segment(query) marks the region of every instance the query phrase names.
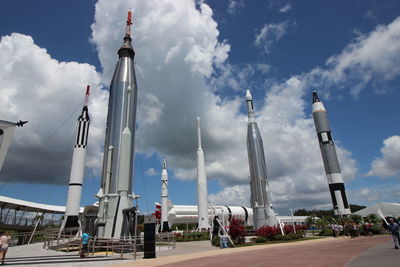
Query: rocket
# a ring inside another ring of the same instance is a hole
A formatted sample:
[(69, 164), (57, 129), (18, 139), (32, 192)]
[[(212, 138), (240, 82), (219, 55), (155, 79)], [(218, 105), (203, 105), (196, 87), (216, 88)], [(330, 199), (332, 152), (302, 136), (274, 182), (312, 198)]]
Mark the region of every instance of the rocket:
[(161, 184), (161, 232), (167, 232), (171, 231), (168, 222), (168, 175), (166, 167), (166, 162), (165, 157), (162, 165)]
[(251, 204), (253, 210), (253, 223), (255, 230), (265, 225), (276, 225), (278, 222), (275, 211), (272, 206), (271, 196), (268, 182), (263, 143), (258, 127), (254, 117), (253, 100), (250, 91), (246, 90), (246, 98), (248, 114), (247, 145), (250, 173)]
[(79, 219), (80, 204), (84, 172), (86, 152), (90, 122), (90, 118), (88, 112), (88, 106), (89, 94), (90, 86), (88, 85), (86, 89), (84, 104), (81, 115), (78, 117), (75, 142), (73, 153), (71, 169), (70, 174), (69, 187), (68, 194), (64, 219), (60, 228), (60, 232), (66, 228), (79, 227), (81, 226)]
[(99, 206), (97, 223), (98, 237), (123, 237), (131, 235), (133, 230), (132, 221), (135, 211), (133, 205), (133, 201), (136, 197), (132, 191), (134, 163), (134, 147), (137, 99), (137, 87), (134, 66), (134, 59), (135, 53), (131, 43), (132, 41), (130, 33), (131, 21), (131, 12), (129, 11), (123, 43), (118, 52), (119, 57), (110, 86), (110, 90), (104, 152), (101, 187), (97, 195), (99, 199)]
[(313, 91), (313, 97), (312, 112), (316, 130), (319, 141), (320, 148), (324, 166), (329, 186), (329, 188), (333, 204), (335, 216), (336, 215), (342, 216), (351, 214), (350, 208), (346, 197), (345, 188), (339, 164), (334, 143), (333, 141), (330, 127), (325, 107), (318, 97), (317, 92)]
[(23, 127), (24, 124), (28, 122), (29, 121), (20, 121), (16, 123), (2, 120), (0, 120), (0, 170), (1, 170), (3, 163), (13, 136), (16, 127)]
[(201, 140), (200, 117), (196, 117), (196, 124), (198, 141), (197, 158), (197, 184), (198, 206), (198, 228), (200, 231), (206, 229), (206, 230), (210, 228), (208, 213), (208, 198), (207, 181), (205, 169), (205, 165), (204, 154), (202, 149)]

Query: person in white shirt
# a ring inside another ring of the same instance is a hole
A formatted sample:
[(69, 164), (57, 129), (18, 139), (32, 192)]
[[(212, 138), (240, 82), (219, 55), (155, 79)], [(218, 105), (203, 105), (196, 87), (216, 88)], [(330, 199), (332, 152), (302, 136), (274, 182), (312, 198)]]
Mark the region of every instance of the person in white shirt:
[(1, 233), (0, 239), (0, 243), (1, 249), (0, 247), (1, 259), (1, 264), (3, 265), (6, 254), (8, 250), (9, 243), (11, 239), (11, 237), (8, 232), (4, 233)]

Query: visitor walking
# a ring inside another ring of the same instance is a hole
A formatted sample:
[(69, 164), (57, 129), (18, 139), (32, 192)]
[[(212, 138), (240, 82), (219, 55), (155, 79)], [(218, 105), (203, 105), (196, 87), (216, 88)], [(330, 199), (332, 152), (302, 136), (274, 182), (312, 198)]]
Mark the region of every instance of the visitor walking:
[(9, 233), (7, 232), (5, 233), (1, 233), (0, 236), (0, 243), (1, 263), (3, 266), (4, 262), (8, 249), (9, 243), (11, 239), (11, 237)]
[(399, 232), (400, 228), (399, 224), (395, 222), (393, 218), (389, 218), (389, 220), (388, 229), (392, 236), (394, 244), (394, 248), (397, 249), (399, 249)]

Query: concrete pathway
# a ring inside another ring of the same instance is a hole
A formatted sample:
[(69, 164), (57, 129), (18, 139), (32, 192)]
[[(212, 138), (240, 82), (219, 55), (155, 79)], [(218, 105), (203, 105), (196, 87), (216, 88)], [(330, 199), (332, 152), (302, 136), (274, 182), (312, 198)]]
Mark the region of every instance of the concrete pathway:
[[(236, 266), (240, 267), (249, 266), (299, 266), (320, 267), (327, 266), (331, 267), (340, 266), (345, 266), (348, 261), (369, 248), (379, 244), (388, 242), (388, 236), (377, 236), (370, 238), (360, 237), (355, 239), (347, 238), (328, 238), (295, 242), (254, 246), (229, 249), (219, 249), (181, 255), (174, 255), (161, 257), (154, 259), (145, 259), (113, 265), (113, 267), (146, 266), (172, 266), (176, 267), (183, 266), (188, 266), (192, 267), (199, 266)], [(381, 258), (385, 257), (384, 253)]]
[(78, 267), (94, 266), (98, 267), (109, 266), (119, 267), (138, 266), (188, 266), (192, 267), (199, 266), (237, 266), (241, 267), (248, 266), (310, 266), (327, 266), (331, 267), (340, 266), (356, 267), (365, 266), (383, 266), (387, 267), (399, 266), (398, 261), (400, 254), (400, 250), (393, 250), (391, 236), (377, 236), (373, 237), (360, 237), (356, 239), (346, 238), (327, 238), (286, 243), (272, 244), (226, 249), (213, 248), (208, 241), (188, 242), (179, 242), (175, 250), (157, 250), (157, 259), (141, 259), (142, 255), (138, 254), (138, 260), (133, 261), (132, 256), (125, 257), (124, 261), (119, 258), (119, 254), (107, 257), (101, 254), (93, 255), (83, 259), (79, 258), (77, 252), (66, 253), (43, 249), (42, 243), (25, 246), (11, 247), (7, 253), (6, 264), (12, 266), (27, 266), (31, 265), (37, 267), (48, 266), (67, 267), (71, 266)]
[(387, 238), (388, 241), (377, 245), (368, 249), (351, 259), (346, 266), (349, 267), (374, 267), (378, 266), (387, 267), (396, 267), (400, 266), (400, 249), (398, 250), (394, 249), (392, 241), (390, 235)]
[[(124, 261), (120, 259), (119, 254), (115, 254), (114, 256), (96, 255), (91, 255), (86, 258), (80, 258), (77, 252), (60, 252), (52, 250), (43, 249), (43, 243), (39, 243), (30, 245), (18, 246), (9, 248), (6, 257), (5, 264), (11, 266), (22, 266), (49, 267), (53, 266), (62, 267), (71, 267), (69, 266), (80, 267), (92, 266), (101, 267), (108, 266), (112, 264), (119, 263)], [(126, 258), (125, 261), (132, 258), (131, 256)]]

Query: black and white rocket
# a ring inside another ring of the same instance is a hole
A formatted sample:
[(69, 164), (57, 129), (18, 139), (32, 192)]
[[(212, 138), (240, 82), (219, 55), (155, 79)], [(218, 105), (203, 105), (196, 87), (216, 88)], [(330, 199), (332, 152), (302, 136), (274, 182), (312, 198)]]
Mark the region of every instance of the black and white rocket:
[(197, 184), (198, 206), (198, 228), (200, 231), (209, 229), (210, 225), (208, 213), (208, 193), (206, 173), (205, 168), (205, 164), (204, 153), (202, 149), (201, 136), (200, 117), (196, 117), (196, 124), (198, 141), (197, 158)]
[(134, 145), (137, 102), (137, 89), (134, 65), (134, 59), (135, 53), (131, 43), (132, 41), (130, 33), (131, 19), (131, 13), (129, 10), (125, 34), (122, 45), (118, 52), (119, 59), (111, 82), (106, 131), (103, 165), (103, 170), (101, 187), (97, 195), (99, 199), (99, 207), (97, 223), (98, 237), (125, 237), (131, 235), (133, 230), (132, 221), (135, 211), (133, 205), (133, 201), (136, 197), (132, 191), (134, 163)]
[(253, 100), (250, 91), (246, 90), (246, 98), (248, 114), (247, 146), (250, 172), (251, 203), (253, 210), (253, 215), (254, 219), (253, 223), (255, 230), (265, 225), (270, 225), (270, 226), (278, 224), (276, 214), (272, 206), (272, 201), (268, 182), (263, 143), (257, 124), (254, 117)]
[(64, 230), (66, 228), (76, 227), (80, 227), (79, 214), (80, 208), (80, 204), (83, 180), (84, 173), (87, 144), (89, 131), (90, 119), (88, 112), (88, 108), (89, 94), (90, 86), (88, 85), (86, 89), (84, 104), (81, 115), (79, 117), (77, 123), (76, 135), (71, 168), (68, 194), (64, 219), (61, 226), (60, 231)]
[(16, 123), (8, 121), (0, 120), (0, 171), (1, 169), (8, 150), (9, 146), (11, 143), (14, 132), (16, 127), (21, 127), (26, 123), (29, 121), (20, 121)]
[(169, 232), (170, 228), (168, 222), (168, 178), (167, 167), (165, 158), (164, 158), (162, 166), (161, 183), (161, 232)]
[(320, 148), (324, 166), (329, 186), (329, 188), (333, 204), (335, 216), (336, 215), (342, 216), (351, 214), (350, 208), (346, 197), (345, 188), (339, 164), (334, 143), (333, 141), (330, 127), (325, 107), (318, 97), (317, 92), (313, 91), (313, 102), (312, 107), (313, 117), (319, 141)]

